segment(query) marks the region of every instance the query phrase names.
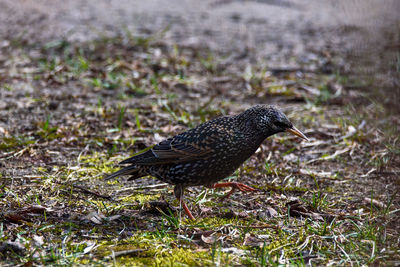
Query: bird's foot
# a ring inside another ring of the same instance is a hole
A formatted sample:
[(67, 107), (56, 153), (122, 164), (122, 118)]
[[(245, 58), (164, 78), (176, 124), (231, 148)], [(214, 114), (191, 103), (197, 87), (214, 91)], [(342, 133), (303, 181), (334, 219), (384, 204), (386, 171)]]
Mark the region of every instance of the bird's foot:
[(178, 200), (180, 203), (181, 207), (182, 207), (189, 218), (194, 221), (195, 219), (191, 212), (184, 201), (183, 200), (182, 198), (178, 198)]
[(174, 189), (174, 194), (176, 198), (177, 198), (180, 203), (181, 206), (184, 210), (187, 215), (191, 220), (195, 220), (194, 216), (192, 214), (185, 203), (183, 199), (184, 187), (181, 185), (176, 185)]
[(241, 183), (231, 182), (228, 182), (224, 183), (218, 183), (211, 186), (211, 188), (216, 188), (229, 187), (233, 188), (223, 197), (222, 196), (222, 200), (224, 200), (232, 195), (235, 190), (237, 189), (242, 192), (251, 192), (256, 191), (256, 189)]
[(189, 218), (194, 221), (195, 219), (191, 212), (186, 205), (185, 202), (181, 201), (182, 206), (186, 213)]

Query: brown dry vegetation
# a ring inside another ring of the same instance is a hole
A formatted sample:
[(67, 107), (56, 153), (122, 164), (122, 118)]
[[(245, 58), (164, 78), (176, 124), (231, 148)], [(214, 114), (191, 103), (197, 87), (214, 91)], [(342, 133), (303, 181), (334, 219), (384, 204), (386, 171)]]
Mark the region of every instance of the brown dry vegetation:
[[(263, 62), (244, 55), (215, 53), (205, 49), (166, 45), (160, 37), (141, 38), (128, 35), (75, 44), (64, 41), (54, 42), (43, 45), (29, 45), (18, 41), (2, 43), (0, 63), (0, 178), (0, 251), (1, 265), (42, 265), (117, 264), (156, 265), (175, 264), (192, 265), (238, 265), (259, 266), (285, 264), (350, 265), (378, 264), (389, 265), (399, 264), (399, 225), (397, 220), (400, 210), (399, 189), (400, 153), (398, 135), (400, 122), (398, 114), (390, 114), (380, 102), (369, 95), (374, 86), (368, 78), (347, 75), (328, 52), (298, 68), (272, 69)], [(129, 183), (123, 180), (104, 182), (104, 175), (116, 170), (119, 161), (163, 139), (219, 115), (234, 114), (260, 102), (278, 105), (288, 116), (312, 141), (306, 142), (284, 134), (268, 138), (257, 153), (252, 157), (229, 179), (241, 181), (258, 189), (254, 194), (236, 194), (222, 203), (218, 198), (223, 192), (198, 187), (189, 189), (186, 196), (197, 220), (193, 222), (185, 219), (172, 195), (172, 188), (148, 177)]]

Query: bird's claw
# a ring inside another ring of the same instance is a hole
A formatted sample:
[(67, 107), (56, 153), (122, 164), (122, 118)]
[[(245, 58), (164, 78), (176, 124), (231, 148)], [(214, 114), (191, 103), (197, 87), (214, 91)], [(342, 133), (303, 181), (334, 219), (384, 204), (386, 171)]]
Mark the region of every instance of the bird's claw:
[(232, 188), (235, 188), (241, 191), (242, 192), (251, 192), (256, 191), (256, 189), (241, 183), (234, 183), (234, 185), (232, 185)]
[(230, 187), (232, 188), (223, 198), (222, 196), (222, 200), (224, 200), (233, 194), (233, 192), (237, 189), (242, 192), (251, 192), (256, 191), (256, 189), (241, 183), (231, 182), (227, 182), (225, 183), (218, 183), (213, 185), (212, 188)]

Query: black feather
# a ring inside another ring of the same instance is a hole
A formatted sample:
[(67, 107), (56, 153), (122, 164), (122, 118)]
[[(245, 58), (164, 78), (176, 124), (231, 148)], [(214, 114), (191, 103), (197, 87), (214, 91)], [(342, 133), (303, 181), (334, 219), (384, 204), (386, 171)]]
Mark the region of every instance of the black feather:
[[(132, 177), (140, 178), (139, 177), (143, 176), (143, 175), (136, 177), (140, 172), (140, 170), (134, 165), (130, 165), (132, 166), (128, 166), (120, 170), (109, 175), (110, 176), (105, 177), (105, 180), (109, 180), (114, 178), (118, 176), (127, 175), (132, 175)], [(134, 178), (130, 178), (132, 179)]]

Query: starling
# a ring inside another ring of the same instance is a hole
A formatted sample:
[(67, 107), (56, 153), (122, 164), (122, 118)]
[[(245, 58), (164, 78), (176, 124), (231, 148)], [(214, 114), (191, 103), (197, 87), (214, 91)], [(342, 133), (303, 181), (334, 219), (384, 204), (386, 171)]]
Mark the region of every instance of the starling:
[(175, 185), (174, 194), (190, 219), (195, 220), (183, 199), (184, 189), (190, 186), (198, 186), (202, 185), (211, 188), (231, 187), (231, 191), (225, 196), (228, 197), (237, 189), (243, 192), (255, 191), (255, 189), (241, 183), (232, 182), (216, 183), (220, 180), (230, 175), (255, 152), (266, 138), (277, 133), (286, 131), (307, 140), (306, 136), (295, 127), (280, 110), (273, 106), (265, 105), (257, 105), (237, 115), (219, 117), (206, 122), (192, 129), (160, 142), (147, 151), (119, 163), (127, 166), (105, 178), (110, 179), (123, 175), (130, 175), (130, 180), (149, 175), (167, 183)]

